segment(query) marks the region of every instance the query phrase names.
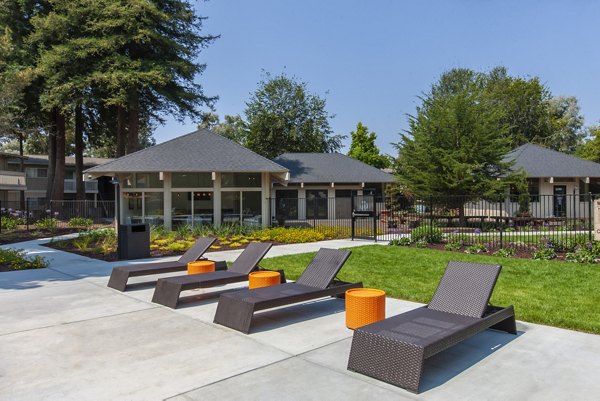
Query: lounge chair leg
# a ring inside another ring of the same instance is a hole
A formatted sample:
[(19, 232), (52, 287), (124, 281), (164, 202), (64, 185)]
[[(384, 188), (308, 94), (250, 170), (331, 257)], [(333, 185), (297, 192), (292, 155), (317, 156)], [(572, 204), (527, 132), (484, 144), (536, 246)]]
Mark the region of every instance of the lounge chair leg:
[(156, 303), (175, 309), (177, 305), (182, 288), (181, 284), (175, 283), (171, 283), (165, 279), (159, 279), (158, 281), (153, 295), (152, 302)]
[(122, 292), (126, 290), (127, 282), (129, 277), (129, 273), (127, 270), (118, 268), (113, 268), (111, 275), (109, 279), (108, 286), (109, 287)]
[(514, 314), (490, 327), (490, 329), (498, 330), (499, 331), (503, 331), (512, 334), (517, 334), (516, 323), (516, 322)]
[(214, 319), (214, 323), (216, 323), (242, 332), (248, 334), (250, 330), (254, 309), (254, 304), (241, 301), (234, 298), (228, 297), (225, 295), (220, 295)]
[(348, 369), (403, 388), (414, 393), (418, 393), (424, 362), (424, 352), (423, 348), (406, 343), (391, 340), (381, 336), (371, 334), (358, 329), (354, 332), (348, 365)]
[(280, 284), (285, 284), (287, 282), (286, 279), (285, 275), (284, 270), (278, 270), (276, 271), (280, 273)]

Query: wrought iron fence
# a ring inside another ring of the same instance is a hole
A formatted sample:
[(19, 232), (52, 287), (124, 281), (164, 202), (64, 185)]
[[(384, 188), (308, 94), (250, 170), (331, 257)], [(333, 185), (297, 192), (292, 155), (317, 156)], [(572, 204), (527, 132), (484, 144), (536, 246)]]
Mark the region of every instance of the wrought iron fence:
[(17, 230), (26, 230), (54, 228), (85, 228), (106, 226), (114, 223), (115, 209), (115, 201), (99, 201), (89, 200), (79, 201), (73, 200), (42, 202), (31, 200), (27, 200), (23, 202), (15, 201), (0, 201), (0, 233)]
[(421, 239), (443, 243), (458, 243), (464, 245), (484, 245), (488, 248), (500, 248), (505, 247), (526, 248), (538, 246), (540, 242), (549, 239), (560, 241), (591, 241), (593, 236), (593, 206), (594, 194), (557, 194), (553, 195), (516, 195), (488, 198), (481, 196), (442, 196), (421, 198), (395, 197), (379, 197), (368, 195), (343, 198), (274, 198), (269, 200), (272, 226), (296, 227), (328, 227), (338, 230), (349, 229), (351, 236), (387, 241), (407, 237), (414, 241)]

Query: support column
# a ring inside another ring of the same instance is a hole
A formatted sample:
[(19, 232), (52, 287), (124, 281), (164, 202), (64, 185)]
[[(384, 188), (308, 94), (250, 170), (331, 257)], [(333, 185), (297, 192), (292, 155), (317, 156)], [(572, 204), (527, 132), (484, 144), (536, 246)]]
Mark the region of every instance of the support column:
[(222, 218), (221, 213), (221, 173), (215, 172), (215, 179), (213, 182), (214, 186), (213, 187), (213, 203), (214, 225), (221, 225)]
[(263, 172), (261, 175), (261, 197), (262, 201), (261, 203), (262, 207), (261, 209), (262, 223), (262, 227), (264, 228), (268, 227), (271, 218), (270, 213), (270, 202), (271, 204), (270, 195), (271, 182), (270, 173)]
[(334, 188), (329, 187), (327, 193), (328, 193), (327, 197), (328, 197), (327, 201), (328, 209), (328, 220), (335, 219), (335, 188)]
[(306, 218), (306, 190), (302, 187), (298, 189), (298, 219), (301, 220), (305, 220)]
[(171, 173), (163, 172), (163, 212), (164, 226), (165, 230), (171, 230), (172, 228), (172, 180)]

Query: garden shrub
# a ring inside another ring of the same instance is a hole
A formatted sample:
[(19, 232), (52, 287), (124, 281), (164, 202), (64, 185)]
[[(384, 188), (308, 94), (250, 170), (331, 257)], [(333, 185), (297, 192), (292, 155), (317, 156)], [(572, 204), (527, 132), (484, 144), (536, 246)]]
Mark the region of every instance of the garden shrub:
[(555, 259), (557, 255), (556, 254), (555, 250), (551, 247), (541, 247), (532, 254), (532, 258), (535, 260), (548, 260)]
[(475, 254), (484, 253), (488, 252), (488, 250), (484, 245), (480, 244), (475, 244), (470, 246), (469, 246), (465, 249), (465, 253), (471, 254)]
[(40, 256), (27, 257), (24, 250), (20, 249), (0, 249), (0, 265), (6, 266), (12, 270), (18, 270), (33, 269), (44, 268), (48, 266), (48, 260)]
[(90, 229), (93, 225), (93, 220), (88, 218), (74, 217), (76, 218), (71, 218), (67, 223), (69, 227), (73, 228), (77, 228)]
[(565, 254), (565, 261), (569, 262), (582, 263), (587, 263), (591, 264), (596, 263), (597, 255), (586, 249), (580, 248), (573, 252), (569, 252)]
[(499, 249), (495, 252), (494, 253), (495, 256), (506, 258), (509, 258), (515, 255), (516, 253), (516, 249), (511, 247), (507, 247)]
[(448, 242), (448, 243), (444, 245), (444, 249), (448, 251), (457, 251), (461, 249), (463, 243), (451, 241), (453, 242)]
[(438, 243), (442, 242), (443, 237), (443, 233), (441, 229), (435, 225), (431, 226), (427, 225), (422, 225), (412, 230), (411, 234), (411, 238), (412, 242), (417, 242), (421, 240), (424, 240), (429, 243)]
[(424, 248), (428, 246), (429, 244), (426, 239), (423, 238), (415, 242), (414, 243), (415, 247), (420, 248)]
[(400, 238), (391, 240), (389, 243), (389, 245), (396, 246), (407, 246), (411, 245), (411, 239), (408, 237), (402, 237)]
[(20, 217), (12, 216), (0, 216), (0, 226), (2, 229), (11, 230), (15, 229), (20, 225), (24, 225), (26, 220)]
[(56, 220), (49, 217), (48, 217), (38, 220), (35, 224), (37, 229), (45, 229), (52, 230), (56, 228), (57, 224)]

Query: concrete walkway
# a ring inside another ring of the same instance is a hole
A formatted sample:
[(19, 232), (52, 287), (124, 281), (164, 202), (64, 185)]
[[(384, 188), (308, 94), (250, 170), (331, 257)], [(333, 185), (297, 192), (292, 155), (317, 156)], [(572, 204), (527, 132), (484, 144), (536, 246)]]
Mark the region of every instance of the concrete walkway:
[[(491, 331), (486, 331), (428, 360), (421, 394), (415, 395), (398, 388), (346, 370), (352, 332), (344, 326), (344, 302), (338, 299), (325, 299), (263, 312), (257, 315), (252, 333), (245, 335), (212, 323), (218, 294), (237, 287), (226, 286), (208, 290), (191, 291), (179, 309), (173, 310), (151, 303), (153, 285), (142, 283), (148, 278), (137, 278), (131, 290), (121, 293), (105, 287), (110, 270), (116, 263), (102, 262), (40, 246), (39, 240), (9, 246), (25, 249), (32, 254), (40, 254), (51, 260), (51, 268), (0, 274), (0, 399), (5, 400), (329, 400), (597, 400), (600, 388), (600, 336), (519, 322), (517, 336)], [(328, 241), (322, 243), (278, 246), (272, 249), (268, 256), (313, 251), (322, 246), (335, 248), (369, 244), (363, 241)], [(420, 306), (416, 303), (387, 299), (387, 316)], [(231, 260), (240, 251), (214, 252), (213, 257)]]

